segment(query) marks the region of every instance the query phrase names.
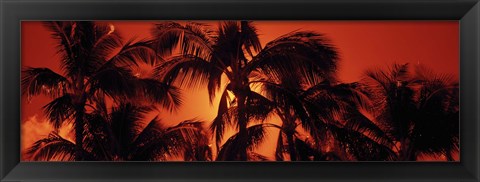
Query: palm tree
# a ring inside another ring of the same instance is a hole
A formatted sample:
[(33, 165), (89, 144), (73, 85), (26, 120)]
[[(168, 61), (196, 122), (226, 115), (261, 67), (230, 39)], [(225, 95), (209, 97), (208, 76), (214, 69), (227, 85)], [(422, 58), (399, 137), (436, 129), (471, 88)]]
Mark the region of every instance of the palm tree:
[[(302, 76), (309, 79), (314, 79), (319, 76), (326, 78), (330, 77), (331, 73), (336, 69), (337, 55), (335, 50), (321, 34), (307, 31), (296, 31), (282, 36), (270, 42), (262, 49), (258, 36), (257, 31), (251, 22), (245, 21), (236, 22), (230, 21), (221, 23), (216, 31), (210, 30), (207, 25), (189, 22), (184, 25), (173, 22), (167, 22), (159, 24), (153, 30), (157, 51), (162, 55), (170, 54), (179, 47), (181, 55), (172, 57), (171, 61), (159, 67), (160, 78), (168, 83), (179, 81), (181, 85), (197, 87), (203, 85), (207, 86), (212, 102), (217, 92), (222, 93), (220, 100), (218, 113), (212, 124), (211, 129), (215, 134), (216, 144), (218, 150), (227, 124), (223, 115), (228, 112), (230, 106), (236, 106), (238, 112), (233, 116), (236, 120), (235, 124), (238, 131), (238, 145), (239, 149), (236, 154), (236, 160), (247, 160), (248, 136), (247, 126), (253, 114), (246, 112), (251, 104), (257, 102), (265, 102), (265, 98), (251, 89), (252, 84), (263, 81), (254, 80), (255, 75), (264, 74), (294, 78), (291, 69), (302, 70)], [(227, 98), (230, 92), (235, 97), (230, 104)], [(224, 82), (221, 78), (226, 78), (227, 82), (224, 90), (220, 91)]]
[[(458, 152), (458, 83), (454, 82), (450, 75), (438, 75), (423, 67), (417, 67), (414, 75), (408, 75), (407, 65), (395, 65), (389, 72), (376, 71), (367, 71), (368, 78), (361, 83), (341, 84), (332, 85), (327, 81), (317, 84), (303, 91), (299, 85), (288, 83), (281, 86), (271, 84), (264, 88), (268, 93), (268, 98), (277, 97), (282, 99), (273, 99), (283, 101), (283, 106), (278, 104), (284, 125), (280, 131), (278, 151), (283, 151), (282, 133), (284, 133), (288, 144), (291, 160), (295, 159), (297, 154), (301, 161), (307, 159), (304, 155), (311, 155), (315, 158), (324, 158), (321, 149), (321, 145), (329, 145), (337, 151), (346, 151), (346, 153), (329, 153), (331, 159), (348, 158), (358, 160), (415, 160), (419, 154), (436, 155), (443, 155), (449, 160), (453, 160), (452, 153)], [(303, 141), (293, 135), (296, 126), (300, 126), (310, 128), (311, 141)], [(399, 137), (395, 137), (395, 133), (402, 131), (402, 127), (409, 128)], [(399, 138), (408, 138), (409, 145), (403, 144)], [(373, 113), (378, 118), (371, 118), (364, 113)], [(277, 152), (278, 160), (282, 156), (281, 152)], [(391, 91), (384, 91), (388, 87)], [(394, 107), (388, 104), (396, 104)]]
[[(261, 144), (266, 135), (266, 128), (271, 127), (275, 128), (280, 129), (281, 127), (277, 125), (269, 123), (262, 123), (247, 127), (247, 142), (246, 146), (248, 146), (247, 160), (255, 161), (257, 160), (264, 161), (268, 160), (268, 158), (257, 153), (252, 151), (260, 144)], [(220, 149), (217, 156), (216, 161), (225, 161), (238, 160), (237, 154), (239, 150), (242, 150), (241, 145), (237, 145), (242, 142), (239, 137), (239, 133), (236, 133), (225, 142)]]
[(395, 63), (388, 71), (378, 70), (370, 70), (366, 72), (366, 78), (364, 82), (367, 86), (371, 98), (374, 102), (375, 120), (396, 144), (398, 160), (404, 160), (415, 161), (420, 154), (435, 155), (443, 155), (449, 160), (453, 160), (452, 153), (458, 152), (459, 142), (459, 110), (458, 83), (449, 75), (436, 74), (424, 67), (417, 67), (413, 76), (408, 69), (408, 64), (399, 65)]
[(28, 99), (39, 94), (46, 94), (54, 99), (44, 107), (44, 112), (55, 128), (59, 128), (63, 123), (73, 121), (75, 129), (75, 160), (83, 160), (87, 158), (84, 154), (84, 135), (85, 118), (87, 114), (87, 109), (92, 98), (101, 95), (106, 95), (115, 101), (124, 100), (139, 95), (151, 97), (153, 101), (159, 102), (168, 107), (173, 108), (180, 103), (178, 92), (175, 88), (152, 79), (140, 79), (132, 75), (129, 67), (137, 64), (137, 61), (144, 61), (150, 63), (158, 61), (157, 56), (150, 46), (148, 42), (142, 41), (137, 42), (129, 41), (123, 44), (121, 37), (115, 30), (114, 26), (86, 21), (70, 22), (46, 22), (45, 26), (49, 29), (57, 43), (57, 47), (63, 74), (57, 73), (48, 68), (25, 68), (22, 73), (22, 94), (26, 95)]
[[(361, 117), (361, 109), (367, 109), (371, 106), (369, 100), (361, 90), (357, 89), (359, 83), (352, 83), (348, 84), (344, 83), (335, 84), (331, 83), (335, 79), (325, 80), (319, 79), (315, 82), (310, 82), (301, 78), (297, 79), (284, 79), (278, 84), (271, 83), (265, 84), (262, 90), (266, 92), (267, 98), (276, 101), (276, 110), (283, 123), (278, 140), (277, 156), (277, 160), (283, 160), (281, 151), (284, 151), (282, 138), (287, 138), (287, 145), (290, 156), (290, 160), (295, 161), (299, 156), (301, 160), (307, 159), (300, 154), (306, 154), (305, 151), (313, 151), (317, 159), (324, 159), (329, 158), (338, 160), (346, 155), (342, 153), (336, 154), (328, 151), (321, 152), (322, 148), (333, 148), (334, 143), (341, 144), (335, 147), (341, 147), (348, 150), (366, 150), (366, 148), (353, 148), (351, 143), (356, 140), (356, 145), (362, 145), (366, 142), (380, 142), (381, 144), (388, 145), (388, 141), (384, 141), (385, 135), (381, 129), (375, 124)], [(302, 132), (309, 135), (308, 141), (303, 141), (296, 135), (301, 135)], [(376, 150), (380, 150), (388, 154), (392, 153), (382, 145), (378, 145)], [(300, 147), (301, 152), (297, 152), (296, 146)], [(356, 156), (356, 159), (362, 159), (362, 156)], [(359, 141), (358, 138), (364, 138), (364, 141)], [(364, 135), (368, 132), (369, 136)], [(300, 142), (297, 146), (296, 142)]]
[[(87, 114), (86, 119), (85, 131), (83, 141), (85, 147), (82, 151), (85, 158), (89, 160), (112, 161), (126, 161), (167, 160), (167, 157), (183, 156), (187, 160), (211, 160), (211, 152), (208, 146), (208, 138), (203, 130), (202, 122), (190, 120), (182, 122), (175, 126), (169, 127), (162, 126), (162, 122), (157, 116), (151, 120), (144, 127), (145, 115), (152, 110), (152, 107), (146, 106), (139, 106), (129, 103), (122, 103), (117, 107), (112, 107), (110, 113), (105, 113), (105, 110), (99, 109)], [(75, 152), (75, 144), (70, 141), (63, 138), (54, 131), (49, 136), (36, 142), (26, 153), (34, 160), (74, 160)], [(106, 107), (104, 102), (99, 101), (95, 107)]]

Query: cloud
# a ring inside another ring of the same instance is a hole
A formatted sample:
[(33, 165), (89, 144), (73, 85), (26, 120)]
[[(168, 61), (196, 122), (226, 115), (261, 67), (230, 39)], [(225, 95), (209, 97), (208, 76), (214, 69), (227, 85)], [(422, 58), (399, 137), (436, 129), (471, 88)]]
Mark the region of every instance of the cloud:
[[(54, 128), (49, 122), (48, 119), (42, 118), (40, 119), (37, 114), (27, 118), (27, 121), (22, 122), (21, 129), (21, 142), (22, 160), (29, 160), (23, 157), (26, 157), (23, 153), (38, 140), (48, 137), (48, 134), (56, 130)], [(73, 127), (71, 123), (64, 125), (58, 129), (59, 135), (68, 140), (74, 141), (74, 133), (72, 130)]]

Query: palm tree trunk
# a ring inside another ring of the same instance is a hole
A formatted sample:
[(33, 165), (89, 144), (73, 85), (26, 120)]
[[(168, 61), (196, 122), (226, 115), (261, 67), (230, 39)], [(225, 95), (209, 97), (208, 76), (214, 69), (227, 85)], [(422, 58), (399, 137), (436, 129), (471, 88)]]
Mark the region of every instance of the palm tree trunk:
[(75, 123), (75, 140), (76, 146), (75, 157), (75, 161), (80, 161), (85, 159), (83, 155), (83, 144), (84, 122), (85, 109), (86, 101), (86, 94), (84, 88), (84, 76), (80, 74), (79, 74), (77, 79), (77, 87), (76, 94), (77, 98), (76, 102), (74, 102), (76, 108)]
[(406, 161), (407, 159), (407, 147), (404, 145), (406, 145), (405, 142), (402, 142), (402, 144), (399, 151), (399, 155), (398, 160), (401, 161)]
[(402, 143), (402, 145), (400, 151), (400, 161), (416, 161), (417, 158), (416, 153), (414, 149), (413, 145), (409, 139), (404, 139)]
[(291, 161), (295, 161), (297, 160), (297, 156), (296, 152), (295, 145), (293, 138), (293, 133), (290, 133), (290, 132), (286, 134), (287, 136), (287, 140), (289, 148), (290, 159)]
[(284, 132), (280, 131), (279, 134), (277, 141), (277, 146), (275, 155), (276, 159), (276, 161), (284, 161), (283, 152), (283, 133)]
[(247, 127), (248, 118), (247, 118), (245, 110), (246, 109), (245, 105), (246, 97), (242, 94), (237, 94), (236, 96), (238, 99), (238, 119), (239, 131), (238, 136), (241, 142), (241, 144), (239, 154), (239, 160), (244, 161), (248, 160), (247, 159), (247, 144), (248, 140)]
[(84, 160), (83, 153), (83, 142), (84, 122), (84, 118), (83, 120), (84, 114), (84, 107), (82, 106), (78, 106), (76, 113), (75, 124), (75, 142), (76, 146), (75, 157), (75, 161), (79, 161)]
[(410, 143), (409, 146), (408, 154), (407, 156), (409, 161), (416, 161), (417, 159), (417, 153), (416, 151), (413, 143)]

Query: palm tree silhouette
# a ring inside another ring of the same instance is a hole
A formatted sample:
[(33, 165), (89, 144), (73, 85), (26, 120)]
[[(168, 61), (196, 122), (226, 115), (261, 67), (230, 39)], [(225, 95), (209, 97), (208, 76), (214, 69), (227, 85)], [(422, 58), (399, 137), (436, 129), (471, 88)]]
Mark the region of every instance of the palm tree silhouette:
[[(221, 95), (218, 113), (212, 124), (211, 128), (215, 134), (217, 149), (219, 148), (227, 122), (224, 115), (229, 112), (229, 106), (236, 106), (237, 110), (234, 116), (236, 120), (235, 124), (239, 131), (236, 137), (238, 150), (235, 154), (237, 160), (247, 160), (248, 136), (247, 124), (254, 117), (252, 113), (248, 113), (248, 109), (252, 103), (261, 102), (267, 102), (265, 98), (251, 89), (251, 85), (262, 81), (254, 80), (255, 76), (260, 74), (275, 75), (281, 75), (292, 78), (291, 69), (297, 69), (302, 70), (302, 76), (313, 79), (318, 76), (329, 77), (336, 68), (337, 55), (335, 50), (321, 34), (305, 31), (296, 31), (282, 36), (270, 42), (262, 49), (258, 37), (257, 31), (250, 21), (229, 21), (221, 23), (216, 31), (212, 31), (206, 25), (192, 22), (183, 25), (173, 22), (158, 24), (153, 31), (159, 53), (163, 55), (170, 54), (180, 45), (181, 55), (175, 56), (165, 65), (161, 66), (159, 74), (163, 80), (168, 83), (178, 80), (181, 85), (194, 86), (207, 85), (211, 102), (216, 94), (222, 88), (222, 78), (226, 78), (227, 82), (224, 90), (220, 91)], [(228, 103), (228, 93), (232, 93), (235, 97)]]
[[(253, 152), (253, 149), (257, 147), (261, 144), (266, 135), (266, 131), (265, 129), (269, 127), (276, 128), (280, 129), (281, 127), (277, 125), (269, 123), (262, 123), (247, 127), (247, 141), (246, 147), (248, 145), (247, 160), (255, 161), (257, 160), (264, 161), (268, 160), (268, 157), (260, 155), (260, 154)], [(237, 155), (239, 150), (242, 150), (241, 145), (237, 145), (243, 141), (239, 137), (239, 133), (236, 133), (225, 142), (220, 149), (220, 150), (216, 159), (218, 161), (224, 161), (239, 160)]]
[[(87, 114), (83, 142), (85, 146), (82, 154), (87, 160), (102, 161), (128, 161), (165, 160), (169, 157), (183, 156), (185, 160), (211, 160), (211, 152), (208, 146), (208, 138), (203, 130), (202, 122), (198, 121), (188, 120), (171, 127), (162, 126), (162, 122), (157, 116), (148, 122), (146, 126), (142, 126), (145, 119), (145, 115), (153, 109), (149, 106), (139, 106), (129, 103), (122, 103), (117, 107), (112, 107), (110, 113), (105, 113), (105, 110), (99, 109)], [(34, 160), (75, 160), (76, 148), (74, 143), (61, 137), (58, 133), (52, 132), (49, 136), (34, 143), (34, 145), (28, 149), (27, 154)], [(102, 102), (96, 104), (97, 107), (106, 107)]]
[[(61, 67), (64, 74), (56, 73), (48, 68), (25, 68), (22, 73), (22, 92), (29, 100), (33, 96), (44, 94), (52, 97), (53, 101), (43, 107), (45, 113), (55, 128), (59, 128), (64, 122), (73, 120), (75, 131), (75, 141), (76, 151), (75, 160), (85, 160), (83, 139), (86, 113), (92, 98), (101, 95), (106, 95), (115, 101), (126, 100), (132, 97), (141, 95), (150, 97), (154, 101), (160, 102), (165, 106), (172, 108), (180, 103), (178, 90), (152, 79), (139, 79), (131, 74), (129, 67), (136, 65), (138, 60), (152, 63), (158, 61), (157, 56), (150, 46), (148, 42), (141, 41), (137, 42), (129, 41), (123, 44), (120, 36), (115, 30), (114, 26), (86, 21), (66, 22), (46, 22), (45, 27), (49, 29), (57, 43), (58, 53), (61, 57)], [(55, 135), (51, 135), (55, 139), (59, 139)]]
[[(348, 149), (353, 150), (353, 147), (347, 147), (351, 141), (356, 140), (356, 145), (362, 145), (371, 140), (377, 141), (387, 145), (386, 141), (381, 141), (385, 136), (382, 130), (375, 124), (366, 120), (360, 120), (360, 110), (364, 108), (369, 108), (370, 104), (369, 100), (361, 90), (357, 89), (359, 83), (340, 83), (332, 84), (333, 79), (327, 80), (323, 80), (319, 78), (314, 82), (309, 82), (299, 77), (293, 81), (290, 79), (284, 79), (278, 84), (265, 84), (263, 89), (269, 99), (276, 101), (277, 112), (283, 123), (278, 140), (277, 156), (277, 160), (283, 160), (281, 151), (284, 151), (282, 138), (287, 138), (287, 145), (291, 161), (297, 160), (297, 155), (302, 160), (307, 159), (302, 155), (308, 152), (315, 156), (316, 160), (329, 158), (337, 160), (345, 156), (339, 153), (335, 153), (328, 151), (321, 152), (322, 147), (334, 148), (333, 143), (339, 143), (340, 150)], [(300, 134), (298, 128), (299, 126), (309, 134), (307, 141), (303, 141), (296, 136)], [(302, 152), (297, 152), (296, 147), (302, 147)], [(365, 141), (358, 141), (360, 137), (365, 138)], [(367, 150), (364, 148), (355, 148), (357, 150)], [(365, 132), (369, 133), (370, 137), (365, 136)], [(336, 140), (343, 137), (345, 140)], [(301, 142), (298, 146), (295, 141)], [(355, 140), (352, 135), (356, 135)], [(356, 118), (352, 119), (354, 115)]]
[[(43, 107), (43, 111), (55, 129), (72, 121), (75, 133), (75, 142), (64, 138), (56, 131), (36, 142), (26, 152), (34, 160), (105, 160), (109, 161), (150, 160), (167, 160), (180, 157), (187, 161), (214, 161), (209, 136), (214, 138), (218, 154), (215, 160), (269, 160), (266, 156), (253, 152), (266, 138), (266, 128), (279, 129), (275, 159), (283, 160), (283, 153), (288, 152), (291, 160), (388, 160), (415, 161), (419, 155), (443, 156), (448, 160), (454, 160), (453, 154), (459, 151), (459, 95), (458, 83), (450, 75), (438, 74), (422, 66), (416, 66), (412, 75), (407, 64), (395, 64), (387, 70), (374, 69), (366, 71), (364, 80), (353, 83), (341, 83), (336, 79), (337, 51), (323, 35), (308, 31), (295, 31), (281, 36), (262, 47), (255, 27), (248, 21), (228, 21), (220, 23), (215, 31), (207, 25), (193, 22), (184, 23), (168, 22), (157, 24), (153, 30), (154, 40), (128, 41), (124, 43), (113, 25), (84, 21), (66, 22), (46, 22), (45, 26), (49, 29), (56, 42), (63, 74), (56, 73), (48, 68), (36, 68), (26, 67), (22, 72), (22, 93), (28, 99), (41, 94), (51, 97), (52, 101)], [(221, 93), (217, 115), (209, 127), (211, 134), (206, 134), (201, 121), (189, 120), (170, 127), (164, 126), (158, 116), (145, 123), (147, 113), (151, 113), (159, 105), (172, 113), (183, 103), (175, 83), (190, 89), (206, 86), (209, 93), (210, 104)], [(154, 69), (155, 73), (144, 75), (136, 72), (146, 64)], [(227, 127), (233, 127), (237, 131), (222, 144)], [(273, 114), (281, 119), (281, 125), (265, 122)], [(168, 61), (161, 59), (168, 56)]]
[(445, 74), (436, 74), (424, 67), (420, 66), (416, 67), (414, 74), (411, 74), (408, 69), (408, 64), (394, 64), (388, 71), (378, 70), (370, 70), (366, 72), (366, 78), (364, 82), (367, 86), (370, 97), (374, 102), (375, 119), (380, 126), (396, 145), (398, 160), (407, 161), (415, 161), (419, 155), (423, 154), (434, 155), (443, 155), (449, 160), (453, 160), (452, 153), (459, 151), (459, 95), (458, 83), (452, 79), (452, 76)]

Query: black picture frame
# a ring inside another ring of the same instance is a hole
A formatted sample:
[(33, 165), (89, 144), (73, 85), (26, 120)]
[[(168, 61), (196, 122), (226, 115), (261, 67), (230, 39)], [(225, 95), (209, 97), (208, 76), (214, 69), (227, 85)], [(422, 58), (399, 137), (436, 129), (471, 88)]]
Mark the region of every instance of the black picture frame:
[[(480, 4), (478, 0), (335, 0), (176, 0), (110, 0), (0, 0), (0, 117), (0, 181), (190, 181), (457, 181), (468, 182), (479, 181), (479, 112), (480, 12)], [(458, 20), (460, 24), (460, 83), (461, 147), (460, 162), (237, 162), (55, 162), (20, 162), (20, 22), (24, 20), (166, 20), (164, 19), (187, 20), (248, 19), (253, 20)]]

